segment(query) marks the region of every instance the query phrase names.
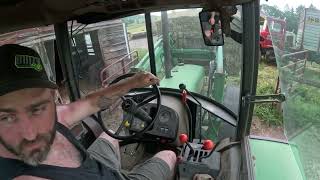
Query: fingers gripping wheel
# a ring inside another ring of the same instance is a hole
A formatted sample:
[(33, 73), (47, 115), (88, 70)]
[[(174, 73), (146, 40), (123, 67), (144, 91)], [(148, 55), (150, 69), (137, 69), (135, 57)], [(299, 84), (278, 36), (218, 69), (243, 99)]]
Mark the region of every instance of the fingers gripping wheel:
[[(100, 125), (105, 132), (110, 136), (116, 139), (123, 140), (129, 140), (133, 138), (138, 137), (145, 133), (147, 131), (151, 129), (154, 123), (158, 116), (160, 108), (161, 102), (161, 94), (159, 89), (157, 85), (152, 85), (152, 88), (143, 88), (133, 89), (128, 93), (126, 95), (121, 97), (122, 101), (121, 107), (124, 112), (132, 117), (136, 118), (144, 122), (145, 125), (144, 128), (139, 131), (131, 131), (129, 127), (133, 124), (128, 121), (124, 117), (121, 123), (116, 132), (114, 132), (106, 127), (103, 121), (102, 116), (102, 110), (98, 112), (98, 116), (97, 120)], [(156, 99), (156, 109), (151, 114), (144, 110), (143, 106)], [(128, 73), (118, 77), (109, 84), (110, 85), (114, 84), (124, 79), (131, 77), (135, 75), (135, 73)], [(134, 100), (137, 99), (142, 99), (140, 98), (134, 98), (137, 96), (143, 96), (146, 95), (148, 96), (141, 101)]]

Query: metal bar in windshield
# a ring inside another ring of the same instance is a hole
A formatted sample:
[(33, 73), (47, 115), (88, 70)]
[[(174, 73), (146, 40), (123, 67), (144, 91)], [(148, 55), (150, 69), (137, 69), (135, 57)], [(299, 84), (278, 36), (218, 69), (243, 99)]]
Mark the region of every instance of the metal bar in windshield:
[(172, 67), (171, 63), (172, 61), (170, 49), (169, 36), (169, 24), (167, 11), (162, 11), (161, 13), (162, 27), (163, 45), (164, 54), (165, 60), (164, 58), (165, 68), (165, 77), (167, 78), (171, 78), (171, 71)]
[[(255, 1), (249, 3), (243, 4), (242, 9), (243, 32), (242, 43), (243, 47), (242, 52), (242, 68), (241, 96), (244, 97), (250, 95), (256, 95), (256, 88), (258, 72), (259, 47), (259, 1)], [(250, 133), (250, 130), (252, 119), (254, 104), (245, 104), (242, 100), (239, 108), (241, 108), (239, 116), (238, 126), (237, 131), (237, 139), (238, 141), (242, 139)]]
[(69, 33), (68, 29), (67, 22), (56, 24), (55, 23), (54, 27), (56, 38), (58, 52), (59, 58), (60, 59), (63, 73), (67, 76), (66, 78), (67, 80), (70, 97), (70, 101), (74, 101), (80, 98), (80, 94), (78, 86), (77, 77), (74, 67), (73, 61), (71, 55), (71, 51)]
[(150, 62), (150, 69), (152, 74), (156, 75), (156, 65), (155, 61), (154, 46), (153, 39), (152, 28), (151, 15), (148, 11), (148, 13), (145, 13), (145, 20), (147, 36), (148, 43), (148, 47)]

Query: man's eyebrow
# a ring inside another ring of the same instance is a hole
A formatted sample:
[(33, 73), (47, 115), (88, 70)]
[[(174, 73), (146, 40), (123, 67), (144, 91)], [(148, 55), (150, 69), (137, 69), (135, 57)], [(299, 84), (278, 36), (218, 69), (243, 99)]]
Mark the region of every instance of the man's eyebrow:
[[(50, 103), (50, 100), (42, 100), (42, 101), (32, 104), (27, 107), (27, 109), (31, 109), (35, 108), (44, 104)], [(17, 110), (10, 108), (0, 108), (0, 112), (11, 113), (16, 113), (17, 111)]]
[(42, 101), (32, 104), (27, 107), (27, 109), (31, 109), (35, 108), (44, 104), (50, 103), (50, 100), (42, 100)]
[(14, 113), (17, 111), (15, 109), (7, 108), (0, 108), (0, 112), (10, 113)]

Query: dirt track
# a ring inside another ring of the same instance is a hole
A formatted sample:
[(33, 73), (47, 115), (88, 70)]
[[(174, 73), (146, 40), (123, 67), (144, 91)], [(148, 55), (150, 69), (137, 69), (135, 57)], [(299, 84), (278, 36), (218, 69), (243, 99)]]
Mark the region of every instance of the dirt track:
[(259, 136), (272, 138), (277, 139), (285, 140), (287, 139), (284, 134), (284, 130), (282, 126), (276, 126), (270, 125), (270, 126), (259, 119), (258, 117), (254, 116), (253, 117), (253, 118), (251, 126), (251, 130), (250, 134), (253, 135)]

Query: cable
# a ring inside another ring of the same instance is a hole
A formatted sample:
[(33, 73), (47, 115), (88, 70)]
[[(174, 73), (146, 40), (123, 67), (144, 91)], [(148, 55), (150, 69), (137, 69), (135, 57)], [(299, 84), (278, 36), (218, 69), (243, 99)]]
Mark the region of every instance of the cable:
[(188, 126), (189, 132), (190, 139), (191, 139), (195, 138), (193, 136), (193, 131), (192, 116), (189, 106), (187, 102), (187, 92), (185, 91), (181, 88), (180, 87), (180, 84), (179, 87), (182, 90), (181, 91), (182, 102), (186, 109), (188, 117), (189, 123), (189, 128)]
[(193, 139), (194, 138), (192, 130), (193, 130), (192, 117), (191, 111), (187, 103), (184, 104), (187, 111), (187, 113), (189, 121), (189, 125), (190, 139)]
[(82, 26), (80, 25), (76, 28), (75, 28), (74, 32), (75, 32)]
[(191, 94), (193, 93), (191, 93), (186, 89), (186, 85), (184, 84), (180, 84), (179, 86), (180, 90), (184, 90), (197, 102), (200, 107), (200, 115), (199, 113), (200, 118), (199, 116), (200, 121), (199, 134), (200, 134), (199, 139), (200, 144), (202, 140), (202, 104), (196, 99), (198, 98), (196, 98)]
[(76, 32), (75, 33), (74, 35), (76, 35), (81, 31), (87, 26), (87, 24), (85, 25), (80, 29)]

